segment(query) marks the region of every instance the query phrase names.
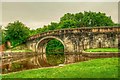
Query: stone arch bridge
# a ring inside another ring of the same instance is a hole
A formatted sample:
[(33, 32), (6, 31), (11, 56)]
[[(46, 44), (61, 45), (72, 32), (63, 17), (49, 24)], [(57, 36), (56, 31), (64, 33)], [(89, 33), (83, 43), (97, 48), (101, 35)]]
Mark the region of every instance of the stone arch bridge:
[(53, 39), (56, 39), (60, 41), (64, 46), (65, 62), (66, 63), (70, 63), (74, 62), (79, 61), (78, 59), (79, 55), (77, 57), (77, 54), (80, 54), (86, 49), (93, 48), (99, 48), (114, 47), (118, 47), (118, 45), (120, 38), (120, 27), (92, 27), (94, 28), (90, 27), (84, 27), (82, 28), (66, 29), (56, 30), (43, 33), (32, 36), (28, 39), (26, 43), (29, 49), (30, 49), (37, 53), (35, 54), (41, 54), (42, 56), (42, 60), (43, 58), (45, 62), (46, 60), (45, 61), (46, 57), (46, 46), (49, 41)]

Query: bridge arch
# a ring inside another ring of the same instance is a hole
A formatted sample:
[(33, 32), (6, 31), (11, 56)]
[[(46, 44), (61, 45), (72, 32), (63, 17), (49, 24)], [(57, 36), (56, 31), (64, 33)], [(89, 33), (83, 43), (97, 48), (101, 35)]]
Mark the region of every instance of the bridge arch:
[(41, 51), (46, 52), (44, 51), (46, 48), (46, 44), (47, 46), (46, 42), (47, 44), (50, 40), (55, 39), (59, 41), (63, 44), (64, 48), (65, 51), (66, 46), (65, 48), (65, 44), (60, 38), (53, 36), (49, 36), (45, 37), (39, 40), (37, 44), (36, 45), (36, 52), (40, 52), (38, 50), (40, 44), (41, 46), (40, 47), (45, 49)]
[[(36, 45), (36, 52), (42, 56), (38, 58), (40, 58), (41, 59), (40, 64), (40, 65), (44, 66), (45, 64), (50, 65), (51, 65), (48, 60), (48, 58), (46, 54), (46, 50), (47, 44), (50, 40), (55, 39), (59, 41), (60, 41), (64, 48), (63, 53), (65, 54), (64, 50), (65, 52), (65, 45), (63, 41), (59, 38), (54, 36), (48, 36), (46, 37), (45, 37), (39, 40), (37, 44)], [(44, 62), (43, 65), (41, 62)], [(65, 63), (65, 59), (64, 57), (64, 61)]]

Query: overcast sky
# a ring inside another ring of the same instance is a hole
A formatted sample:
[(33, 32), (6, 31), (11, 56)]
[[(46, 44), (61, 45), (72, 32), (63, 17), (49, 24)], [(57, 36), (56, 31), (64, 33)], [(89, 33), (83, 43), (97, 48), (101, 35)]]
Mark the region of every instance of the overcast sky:
[(61, 17), (66, 13), (76, 13), (85, 11), (89, 11), (102, 12), (107, 14), (107, 15), (112, 17), (113, 21), (117, 23), (118, 21), (118, 3), (116, 2), (2, 2), (2, 25), (5, 26), (10, 22), (12, 22), (18, 20), (24, 23), (24, 24), (32, 29), (35, 29), (39, 27), (43, 27), (43, 25), (47, 25), (51, 22), (58, 22), (60, 18)]

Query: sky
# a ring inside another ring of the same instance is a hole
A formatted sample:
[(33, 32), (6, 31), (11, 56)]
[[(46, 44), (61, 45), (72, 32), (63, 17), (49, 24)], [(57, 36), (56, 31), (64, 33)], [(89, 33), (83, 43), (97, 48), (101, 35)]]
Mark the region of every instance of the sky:
[[(6, 26), (8, 23), (13, 22), (17, 20), (21, 21), (23, 23), (31, 29), (37, 29), (35, 28), (44, 27), (42, 26), (47, 25), (51, 23), (52, 22), (59, 22), (60, 18), (61, 17), (66, 13), (75, 13), (87, 11), (100, 12), (106, 13), (107, 16), (111, 16), (112, 20), (116, 23), (118, 22), (118, 2), (14, 2), (15, 1), (13, 0), (13, 2), (10, 2), (7, 0), (3, 0), (2, 3), (2, 23), (0, 22), (1, 25)], [(1, 12), (0, 14), (1, 16)]]

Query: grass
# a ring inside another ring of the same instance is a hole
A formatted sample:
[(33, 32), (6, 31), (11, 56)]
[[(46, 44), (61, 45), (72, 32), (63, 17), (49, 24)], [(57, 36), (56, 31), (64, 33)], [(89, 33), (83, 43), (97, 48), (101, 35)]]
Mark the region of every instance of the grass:
[(87, 52), (118, 52), (119, 51), (118, 48), (97, 48), (95, 49), (90, 49), (84, 50)]
[(62, 67), (50, 68), (37, 69), (27, 70), (19, 72), (14, 73), (6, 74), (1, 77), (6, 78), (118, 78), (118, 59), (120, 58), (102, 58), (100, 59), (95, 59), (83, 62), (80, 62), (67, 65)]

